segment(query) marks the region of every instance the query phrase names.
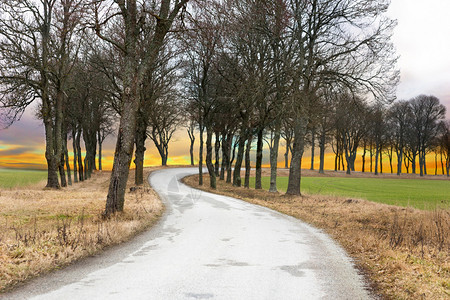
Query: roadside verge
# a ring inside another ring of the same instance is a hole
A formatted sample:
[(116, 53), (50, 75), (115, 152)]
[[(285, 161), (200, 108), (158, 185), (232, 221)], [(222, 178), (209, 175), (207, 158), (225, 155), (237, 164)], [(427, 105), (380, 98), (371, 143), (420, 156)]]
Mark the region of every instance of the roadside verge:
[[(95, 172), (91, 179), (81, 182), (60, 190), (43, 190), (45, 183), (37, 184), (29, 187), (1, 190), (0, 195), (0, 292), (4, 292), (33, 277), (65, 266), (81, 258), (97, 254), (106, 248), (129, 240), (137, 234), (151, 227), (162, 215), (164, 207), (160, 199), (146, 181), (143, 186), (129, 190), (134, 184), (134, 175), (131, 170), (127, 188), (124, 212), (116, 215), (107, 220), (100, 218), (104, 207), (109, 184), (110, 172)], [(144, 173), (145, 179), (153, 171), (162, 167), (145, 168)]]

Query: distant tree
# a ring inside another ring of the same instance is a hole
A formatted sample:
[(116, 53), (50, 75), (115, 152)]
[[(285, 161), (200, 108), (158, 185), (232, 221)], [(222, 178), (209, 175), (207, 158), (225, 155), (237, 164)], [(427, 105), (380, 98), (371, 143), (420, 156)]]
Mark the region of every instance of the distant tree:
[(444, 174), (446, 172), (448, 178), (450, 175), (450, 121), (444, 121), (446, 122), (441, 122), (440, 131), (439, 142), (441, 154), (441, 163), (442, 161), (442, 157), (444, 157), (445, 161), (445, 172), (442, 169), (443, 173)]
[(427, 152), (438, 133), (439, 122), (445, 118), (446, 109), (444, 105), (440, 104), (439, 99), (433, 96), (420, 95), (410, 100), (412, 116), (412, 121), (411, 123), (414, 130), (415, 138), (417, 142), (417, 150), (419, 157), (420, 176), (426, 175), (426, 156)]
[(336, 128), (338, 132), (338, 136), (342, 139), (342, 144), (347, 164), (347, 174), (351, 174), (351, 171), (355, 171), (355, 162), (358, 149), (360, 145), (360, 142), (366, 133), (367, 129), (364, 118), (368, 109), (363, 99), (351, 95), (351, 94), (346, 93), (344, 94), (338, 95), (338, 99), (336, 113)]
[(161, 157), (161, 165), (166, 166), (167, 164), (169, 143), (175, 131), (182, 124), (182, 114), (180, 101), (176, 94), (170, 94), (165, 98), (159, 98), (149, 107), (150, 109), (149, 128), (147, 132), (148, 136), (154, 143)]
[(411, 119), (411, 107), (407, 101), (400, 101), (393, 104), (390, 108), (388, 112), (388, 116), (389, 122), (392, 127), (393, 143), (397, 158), (397, 175), (400, 175), (402, 172), (402, 160), (404, 155), (404, 151), (406, 140), (405, 134), (408, 129), (408, 123)]

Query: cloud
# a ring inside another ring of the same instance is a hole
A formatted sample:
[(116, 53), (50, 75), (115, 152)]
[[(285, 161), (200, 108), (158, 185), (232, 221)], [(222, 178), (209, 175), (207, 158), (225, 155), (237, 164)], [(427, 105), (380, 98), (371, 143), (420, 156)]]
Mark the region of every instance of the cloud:
[(36, 151), (37, 150), (36, 148), (20, 146), (16, 146), (18, 147), (8, 149), (6, 150), (0, 150), (0, 156), (4, 157), (9, 156), (18, 156), (23, 154), (32, 153)]

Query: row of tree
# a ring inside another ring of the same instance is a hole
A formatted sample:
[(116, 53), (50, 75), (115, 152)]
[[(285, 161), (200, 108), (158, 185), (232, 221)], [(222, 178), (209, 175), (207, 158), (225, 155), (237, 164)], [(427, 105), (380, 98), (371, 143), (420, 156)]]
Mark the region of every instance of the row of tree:
[[(418, 137), (412, 150), (414, 126), (424, 126), (410, 121), (420, 118), (414, 113), (425, 113), (425, 108), (415, 109), (414, 103), (435, 101), (412, 100), (408, 102), (408, 122), (400, 124), (394, 117), (395, 108), (403, 103), (391, 105), (399, 74), (395, 67), (396, 58), (390, 39), (395, 22), (384, 15), (390, 0), (225, 0), (221, 1), (179, 0), (39, 0), (1, 1), (0, 8), (0, 90), (2, 107), (10, 121), (17, 119), (28, 105), (36, 99), (40, 100), (39, 117), (44, 121), (46, 136), (46, 155), (49, 174), (47, 187), (59, 188), (58, 173), (64, 186), (65, 171), (70, 172), (67, 144), (71, 138), (73, 142), (75, 178), (88, 177), (96, 167), (95, 154), (101, 155), (102, 142), (108, 134), (118, 131), (112, 172), (104, 216), (123, 210), (126, 184), (133, 155), (136, 169), (136, 184), (142, 184), (146, 139), (151, 139), (160, 153), (163, 166), (167, 163), (169, 141), (178, 126), (185, 124), (191, 141), (190, 150), (192, 164), (195, 139), (199, 135), (199, 181), (203, 182), (203, 163), (207, 165), (211, 186), (215, 188), (216, 176), (239, 187), (242, 183), (240, 172), (242, 165), (246, 170), (244, 185), (249, 186), (251, 145), (256, 143), (256, 188), (261, 188), (261, 172), (264, 141), (270, 146), (271, 191), (276, 191), (277, 160), (281, 138), (286, 140), (286, 164), (290, 161), (288, 194), (300, 194), (301, 162), (305, 146), (310, 141), (314, 150), (317, 139), (319, 146), (322, 172), (326, 144), (331, 144), (341, 165), (345, 158), (349, 173), (353, 168), (358, 147), (380, 154), (391, 145), (403, 157), (418, 156), (421, 170), (425, 169), (425, 156), (435, 143), (437, 127), (429, 128)], [(430, 122), (435, 126), (443, 115), (442, 109)], [(85, 160), (81, 159), (81, 137), (86, 147)], [(401, 132), (401, 143), (390, 142)], [(402, 127), (393, 133), (394, 126)]]
[[(256, 143), (256, 171), (255, 188), (261, 188), (261, 171), (264, 141), (267, 140), (270, 150), (271, 180), (270, 191), (276, 191), (277, 161), (281, 137), (286, 139), (286, 162), (291, 151), (289, 179), (287, 194), (300, 195), (301, 163), (308, 136), (318, 134), (322, 160), (325, 152), (325, 145), (331, 133), (339, 133), (339, 154), (344, 149), (351, 170), (362, 133), (356, 124), (360, 121), (353, 111), (358, 110), (370, 113), (365, 109), (369, 102), (379, 105), (391, 103), (398, 78), (398, 72), (395, 68), (396, 59), (390, 39), (395, 22), (384, 16), (390, 1), (332, 1), (318, 0), (308, 1), (284, 0), (251, 1), (219, 1), (215, 5), (198, 7), (191, 14), (194, 30), (183, 35), (187, 45), (185, 57), (187, 67), (186, 86), (186, 98), (190, 104), (191, 119), (197, 123), (200, 132), (199, 183), (202, 184), (203, 148), (206, 142), (206, 162), (212, 187), (216, 186), (216, 176), (224, 180), (224, 174), (228, 174), (227, 180), (237, 186), (241, 186), (241, 167), (245, 164), (246, 173), (244, 185), (248, 187), (250, 170), (250, 151), (252, 144)], [(222, 163), (218, 159), (221, 151)], [(234, 172), (231, 166), (234, 158)], [(203, 142), (203, 132), (207, 134)], [(213, 164), (214, 153), (217, 160)]]
[[(418, 168), (421, 176), (427, 174), (426, 165), (426, 156), (433, 151), (436, 155), (435, 161), (439, 153), (443, 173), (448, 171), (448, 152), (445, 141), (449, 123), (444, 121), (446, 109), (436, 97), (421, 95), (408, 101), (398, 101), (388, 107), (378, 104), (370, 106), (363, 101), (349, 101), (348, 97), (342, 97), (336, 102), (337, 106), (328, 108), (327, 115), (328, 124), (319, 119), (319, 140), (324, 141), (329, 140), (335, 155), (335, 170), (340, 169), (340, 165), (346, 163), (342, 168), (346, 168), (348, 174), (355, 169), (355, 163), (357, 152), (362, 149), (362, 172), (367, 171), (365, 164), (366, 156), (370, 154), (370, 172), (377, 174), (382, 171), (382, 158), (385, 154), (389, 160), (390, 172), (394, 173), (393, 160), (397, 158), (396, 171), (399, 176), (405, 167), (406, 173), (417, 173), (416, 161), (420, 162)], [(319, 171), (323, 173), (323, 155), (325, 142), (320, 142), (321, 164)], [(314, 140), (314, 134), (311, 134), (311, 139)], [(313, 127), (312, 132), (317, 131)], [(371, 165), (374, 159), (374, 166)]]
[[(7, 126), (21, 117), (26, 108), (35, 100), (39, 101), (37, 116), (43, 120), (46, 139), (46, 157), (48, 168), (47, 188), (59, 188), (72, 183), (67, 141), (72, 139), (74, 158), (74, 181), (81, 181), (89, 177), (94, 169), (101, 169), (102, 143), (109, 134), (118, 131), (113, 171), (105, 211), (105, 216), (123, 209), (124, 196), (134, 145), (136, 149), (136, 182), (142, 184), (142, 171), (146, 137), (152, 139), (166, 164), (168, 143), (176, 127), (181, 121), (176, 82), (178, 65), (171, 62), (176, 53), (166, 36), (175, 23), (181, 24), (182, 20), (177, 18), (185, 11), (187, 1), (160, 1), (38, 0), (15, 0), (0, 2), (0, 96), (2, 118)], [(85, 147), (85, 155), (82, 159), (82, 141)], [(95, 158), (97, 154), (99, 158), (97, 167)]]

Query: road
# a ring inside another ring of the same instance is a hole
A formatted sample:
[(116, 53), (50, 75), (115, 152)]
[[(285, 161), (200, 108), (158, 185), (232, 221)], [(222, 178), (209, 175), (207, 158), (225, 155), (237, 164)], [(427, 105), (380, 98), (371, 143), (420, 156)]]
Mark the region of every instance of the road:
[(300, 299), (371, 299), (365, 287), (363, 280), (344, 251), (322, 232), (296, 219), (265, 208), (227, 197), (195, 190), (179, 182), (180, 178), (195, 173), (194, 168), (159, 170), (150, 176), (150, 183), (162, 198), (167, 208), (165, 216), (155, 227), (128, 243), (111, 249), (96, 257), (89, 258), (64, 269), (36, 279), (14, 292), (3, 296), (8, 299)]

